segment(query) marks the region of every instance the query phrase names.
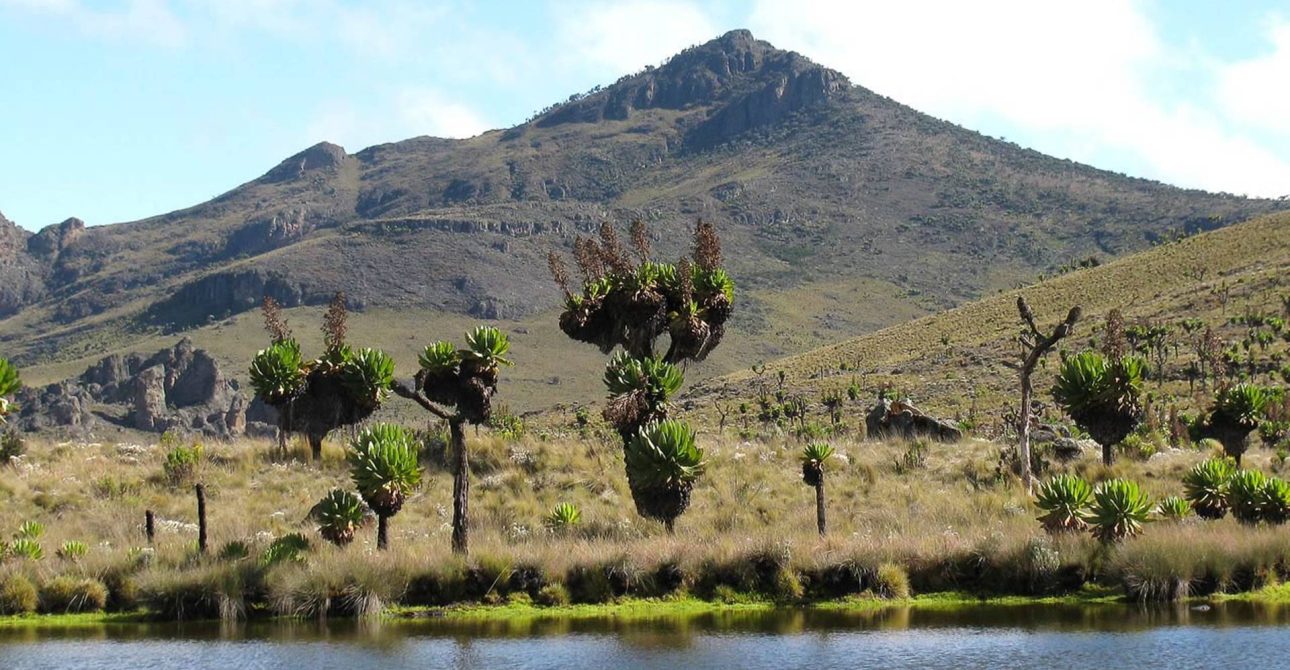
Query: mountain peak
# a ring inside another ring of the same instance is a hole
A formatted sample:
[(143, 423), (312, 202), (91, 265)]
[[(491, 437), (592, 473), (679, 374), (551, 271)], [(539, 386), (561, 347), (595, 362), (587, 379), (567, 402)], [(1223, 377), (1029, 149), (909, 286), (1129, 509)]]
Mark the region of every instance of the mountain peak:
[(570, 123), (628, 119), (636, 110), (653, 109), (687, 110), (705, 108), (709, 118), (728, 114), (719, 137), (707, 137), (706, 141), (716, 141), (755, 126), (776, 121), (788, 113), (829, 99), (849, 83), (842, 74), (819, 65), (794, 52), (784, 51), (756, 38), (745, 28), (726, 33), (708, 42), (684, 50), (659, 67), (647, 67), (640, 72), (622, 78), (609, 87), (596, 89), (584, 96), (578, 96), (540, 116), (535, 123), (539, 128)]
[(322, 141), (286, 159), (262, 177), (262, 181), (274, 183), (288, 181), (301, 177), (306, 173), (315, 170), (336, 168), (349, 156), (342, 146), (330, 142)]

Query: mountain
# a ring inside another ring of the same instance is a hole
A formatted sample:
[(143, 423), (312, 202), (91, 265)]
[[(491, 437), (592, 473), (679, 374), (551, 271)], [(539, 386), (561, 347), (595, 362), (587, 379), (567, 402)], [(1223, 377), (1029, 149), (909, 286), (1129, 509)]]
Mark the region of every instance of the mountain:
[[(244, 369), (246, 348), (261, 344), (259, 336), (237, 347), (212, 341), (269, 293), (289, 307), (318, 305), (343, 289), (357, 312), (376, 316), (391, 333), (372, 329), (401, 348), (447, 335), (438, 329), (484, 318), (523, 332), (549, 320), (558, 300), (543, 259), (550, 248), (569, 250), (576, 235), (592, 232), (602, 220), (647, 222), (663, 259), (682, 254), (687, 230), (699, 216), (717, 223), (740, 292), (731, 337), (705, 374), (732, 369), (752, 360), (788, 354), (945, 308), (1054, 270), (1078, 258), (1120, 256), (1178, 234), (1212, 229), (1277, 209), (1279, 203), (1180, 189), (1059, 160), (937, 120), (851, 83), (841, 74), (736, 30), (644, 70), (550, 108), (523, 124), (461, 141), (421, 137), (351, 152), (320, 142), (210, 202), (140, 221), (89, 227), (74, 218), (31, 234), (0, 218), (0, 347), (36, 380), (50, 380), (105, 355), (186, 333)], [(544, 389), (541, 401), (573, 395), (547, 391), (569, 368), (542, 361), (520, 395)], [(533, 346), (557, 346), (552, 331)]]

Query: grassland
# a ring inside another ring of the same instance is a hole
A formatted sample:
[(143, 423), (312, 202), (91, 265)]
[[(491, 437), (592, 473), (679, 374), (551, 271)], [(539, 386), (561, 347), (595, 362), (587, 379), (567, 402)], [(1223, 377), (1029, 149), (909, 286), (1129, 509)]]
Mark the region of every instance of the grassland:
[[(814, 531), (813, 491), (801, 483), (797, 440), (781, 437), (743, 440), (705, 430), (710, 466), (674, 536), (635, 515), (612, 436), (549, 429), (512, 440), (486, 433), (473, 436), (472, 553), (468, 560), (450, 554), (451, 480), (431, 440), (424, 484), (392, 521), (391, 550), (376, 552), (374, 527), (363, 528), (354, 544), (342, 550), (323, 543), (306, 513), (328, 489), (349, 486), (339, 439), (328, 443), (322, 464), (307, 464), (303, 447), (281, 460), (267, 441), (208, 444), (197, 477), (209, 492), (210, 554), (196, 554), (195, 502), (188, 484), (173, 484), (163, 476), (164, 446), (152, 444), (35, 443), (27, 456), (0, 471), (0, 528), (7, 536), (26, 520), (45, 524), (44, 559), (0, 562), (0, 580), (20, 573), (39, 588), (61, 575), (98, 579), (109, 588), (108, 608), (130, 612), (142, 607), (166, 617), (374, 614), (393, 606), (594, 604), (644, 598), (739, 603), (813, 603), (860, 597), (860, 602), (953, 592), (979, 597), (1096, 597), (1159, 597), (1164, 585), (1185, 581), (1189, 595), (1244, 592), (1280, 583), (1290, 565), (1290, 540), (1279, 528), (1243, 527), (1232, 521), (1151, 524), (1143, 536), (1109, 548), (1084, 535), (1048, 536), (1040, 529), (1032, 503), (1009, 476), (996, 473), (1000, 445), (981, 439), (946, 445), (920, 443), (925, 460), (909, 465), (910, 442), (836, 439), (842, 457), (827, 478), (831, 534), (820, 538)], [(1179, 448), (1105, 469), (1092, 456), (1064, 467), (1097, 480), (1115, 475), (1136, 478), (1154, 498), (1181, 493), (1180, 474), (1207, 453)], [(263, 566), (258, 557), (273, 538), (297, 531), (313, 540), (302, 560)], [(557, 502), (573, 502), (584, 512), (582, 525), (564, 534), (546, 530), (542, 517)], [(58, 558), (54, 551), (66, 540), (86, 541), (90, 552), (80, 559)], [(1283, 466), (1267, 449), (1246, 456), (1250, 466), (1274, 472)], [(147, 549), (142, 532), (144, 509), (158, 514), (157, 543)], [(241, 543), (248, 551), (229, 553), (230, 543)]]

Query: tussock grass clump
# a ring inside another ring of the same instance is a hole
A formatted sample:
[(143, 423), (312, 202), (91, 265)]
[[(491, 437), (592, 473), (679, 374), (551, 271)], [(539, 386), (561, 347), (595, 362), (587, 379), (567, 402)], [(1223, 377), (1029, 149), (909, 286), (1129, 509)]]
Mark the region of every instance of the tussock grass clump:
[(173, 620), (208, 619), (235, 620), (247, 618), (249, 605), (263, 600), (264, 586), (264, 571), (253, 561), (238, 561), (230, 563), (212, 563), (177, 569), (151, 568), (139, 577), (139, 598), (146, 609), (163, 619)]
[(36, 611), (39, 604), (38, 593), (35, 587), (27, 577), (21, 574), (12, 573), (0, 578), (0, 614), (9, 615), (28, 614)]
[(45, 613), (73, 613), (105, 610), (108, 598), (108, 591), (102, 582), (91, 578), (78, 578), (68, 575), (61, 575), (51, 579), (43, 585), (40, 591), (40, 610)]
[(1246, 591), (1277, 583), (1290, 575), (1290, 538), (1269, 528), (1249, 528), (1232, 521), (1206, 523), (1178, 524), (1155, 527), (1152, 532), (1122, 543), (1110, 555), (1106, 565), (1107, 576), (1121, 584), (1129, 597), (1142, 601), (1174, 601), (1193, 595)]

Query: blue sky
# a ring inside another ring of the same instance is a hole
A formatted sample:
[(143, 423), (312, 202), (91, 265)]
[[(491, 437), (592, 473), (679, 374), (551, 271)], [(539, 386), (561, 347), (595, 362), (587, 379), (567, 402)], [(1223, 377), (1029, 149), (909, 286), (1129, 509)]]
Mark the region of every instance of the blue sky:
[(323, 139), (351, 150), (423, 134), (460, 137), (521, 122), (536, 110), (737, 27), (845, 72), (853, 81), (936, 116), (1058, 156), (1189, 187), (1268, 196), (1290, 195), (1290, 1), (1122, 0), (1057, 3), (1016, 0), (869, 2), (756, 0), (717, 2), (674, 0), (481, 2), (296, 0), (0, 0), (0, 212), (30, 230), (76, 215), (93, 224), (132, 220), (201, 202), (261, 174), (286, 156)]

